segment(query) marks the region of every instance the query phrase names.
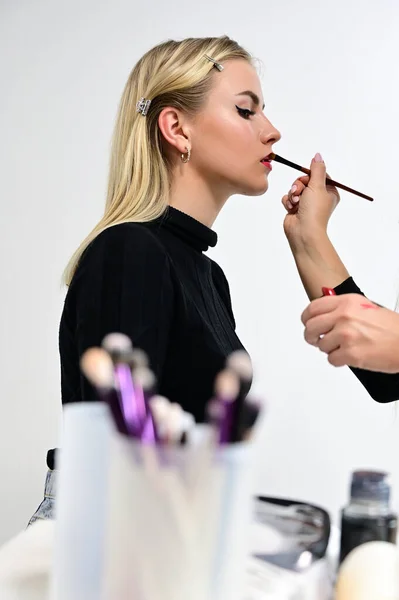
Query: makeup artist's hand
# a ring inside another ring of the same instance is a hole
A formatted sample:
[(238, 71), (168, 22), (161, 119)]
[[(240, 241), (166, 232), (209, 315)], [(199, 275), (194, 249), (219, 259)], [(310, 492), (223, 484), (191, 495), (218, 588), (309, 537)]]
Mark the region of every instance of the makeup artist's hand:
[(302, 321), (305, 326), (305, 338), (308, 343), (315, 346), (328, 355), (328, 362), (337, 367), (346, 365), (379, 372), (392, 373), (399, 373), (399, 315), (395, 312), (378, 306), (359, 294), (345, 294), (347, 295), (325, 297), (314, 300), (302, 314)]
[(326, 235), (329, 220), (339, 201), (339, 195), (336, 188), (330, 186), (326, 187), (325, 181), (326, 177), (326, 166), (320, 154), (316, 154), (311, 163), (311, 176), (302, 176), (295, 181), (289, 193), (283, 197), (282, 202), (288, 213), (284, 221), (284, 231), (294, 251), (300, 242), (307, 242), (309, 237), (313, 243), (317, 242), (317, 237)]

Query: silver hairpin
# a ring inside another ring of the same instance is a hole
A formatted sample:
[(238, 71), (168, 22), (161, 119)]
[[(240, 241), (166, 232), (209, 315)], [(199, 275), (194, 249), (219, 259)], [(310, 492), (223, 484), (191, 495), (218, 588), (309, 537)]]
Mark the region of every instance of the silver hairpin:
[(136, 111), (141, 113), (143, 115), (141, 116), (146, 116), (148, 112), (151, 102), (151, 100), (148, 100), (143, 97), (137, 102), (136, 107)]
[(218, 71), (222, 71), (224, 68), (223, 66), (214, 59), (210, 57), (207, 55), (205, 55), (205, 58), (211, 62), (212, 62), (214, 66)]

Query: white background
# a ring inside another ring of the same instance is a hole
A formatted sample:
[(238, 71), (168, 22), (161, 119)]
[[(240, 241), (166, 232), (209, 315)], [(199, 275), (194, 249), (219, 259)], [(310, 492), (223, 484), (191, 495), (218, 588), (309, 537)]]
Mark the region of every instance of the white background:
[[(200, 1), (74, 0), (0, 0), (0, 208), (0, 328), (1, 401), (0, 424), (0, 543), (23, 527), (42, 497), (46, 450), (57, 443), (60, 419), (58, 324), (65, 292), (60, 286), (61, 273), (73, 250), (101, 216), (104, 202), (109, 144), (117, 104), (129, 71), (143, 52), (166, 38), (229, 34), (264, 62), (263, 79), (267, 114), (284, 135), (278, 152), (306, 165), (317, 150), (323, 154), (331, 176), (376, 197), (374, 205), (345, 193), (331, 227), (331, 236), (358, 283), (370, 297), (393, 308), (399, 284), (399, 204), (398, 199), (399, 107), (399, 6), (396, 0), (370, 0), (245, 2), (237, 0)], [(211, 254), (219, 261), (229, 278), (240, 336), (253, 357), (256, 370), (255, 390), (268, 399), (268, 414), (260, 433), (256, 491), (314, 501), (329, 509), (334, 520), (346, 498), (350, 470), (359, 467), (382, 467), (392, 472), (394, 485), (399, 492), (398, 422), (395, 406), (375, 404), (348, 370), (334, 370), (317, 351), (305, 345), (299, 317), (306, 302), (282, 229), (283, 210), (279, 200), (297, 176), (292, 170), (276, 164), (266, 197), (231, 199), (216, 224), (220, 244)]]

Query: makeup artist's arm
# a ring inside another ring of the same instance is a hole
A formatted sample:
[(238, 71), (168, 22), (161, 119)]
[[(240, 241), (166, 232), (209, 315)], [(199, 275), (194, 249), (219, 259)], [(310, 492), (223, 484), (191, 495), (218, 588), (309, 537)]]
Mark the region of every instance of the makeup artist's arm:
[[(150, 365), (158, 379), (161, 379), (169, 339), (170, 327), (173, 316), (174, 293), (168, 257), (160, 244), (150, 231), (137, 224), (129, 223), (111, 227), (100, 234), (84, 254), (70, 290), (75, 296), (77, 320), (76, 342), (80, 356), (88, 347), (100, 345), (105, 334), (112, 332), (120, 332), (129, 336), (135, 346), (144, 350), (149, 357)], [(87, 380), (82, 376), (81, 385), (82, 400), (93, 395)]]
[[(325, 188), (326, 167), (324, 163), (317, 154), (311, 165), (311, 177), (300, 177), (294, 183), (295, 188), (289, 194), (283, 197), (283, 204), (288, 211), (283, 226), (302, 281), (310, 301), (320, 297), (322, 287), (334, 288), (337, 295), (363, 294), (349, 274), (328, 236), (327, 230), (329, 220), (339, 200), (338, 192), (333, 188)], [(399, 374), (388, 374), (357, 368), (349, 364), (352, 370), (374, 400), (378, 402), (389, 402), (399, 399)], [(330, 300), (326, 297), (321, 302)]]
[(316, 160), (321, 156), (317, 154), (311, 165), (312, 176), (298, 178), (289, 194), (283, 197), (283, 203), (288, 212), (284, 221), (284, 230), (290, 245), (302, 282), (310, 300), (320, 296), (322, 287), (335, 288), (350, 278), (349, 274), (328, 236), (327, 229), (329, 220), (339, 201), (339, 196), (335, 188), (326, 189), (325, 183), (326, 171), (324, 162)]

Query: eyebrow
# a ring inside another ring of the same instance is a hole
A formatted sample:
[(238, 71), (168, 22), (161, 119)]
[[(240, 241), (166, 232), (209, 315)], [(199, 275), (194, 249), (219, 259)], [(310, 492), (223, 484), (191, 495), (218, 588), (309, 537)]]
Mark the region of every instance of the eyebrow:
[[(260, 100), (257, 94), (250, 90), (246, 90), (235, 95), (237, 95), (238, 96), (246, 96), (250, 97), (256, 106), (259, 106), (260, 104)], [(263, 105), (262, 110), (264, 110), (265, 106), (266, 105)]]

